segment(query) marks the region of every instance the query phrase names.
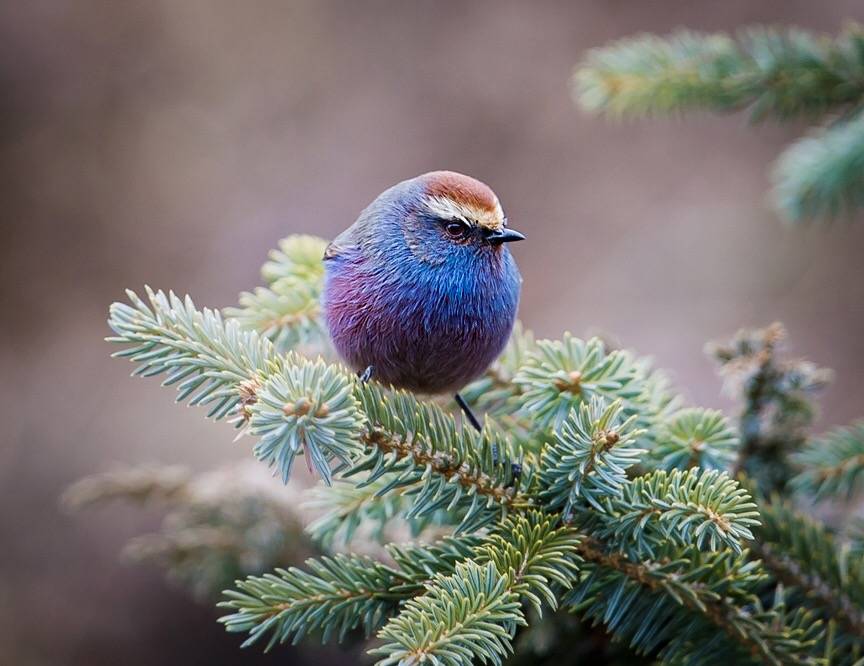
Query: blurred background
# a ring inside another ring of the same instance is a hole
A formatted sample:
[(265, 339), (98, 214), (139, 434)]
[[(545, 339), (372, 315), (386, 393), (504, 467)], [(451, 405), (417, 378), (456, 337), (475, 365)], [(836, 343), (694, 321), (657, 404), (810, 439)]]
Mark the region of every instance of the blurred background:
[(765, 204), (769, 162), (804, 126), (748, 125), (743, 115), (614, 123), (582, 114), (571, 102), (567, 79), (585, 50), (641, 31), (667, 33), (673, 29), (730, 30), (752, 23), (783, 24), (836, 33), (846, 19), (864, 19), (864, 7), (855, 0), (692, 1), (472, 2), (118, 2), (33, 0), (0, 8), (0, 133), (4, 226), (0, 250), (0, 365), (3, 432), (0, 448), (0, 663), (21, 665), (355, 663), (355, 655), (334, 649), (237, 650), (241, 641), (213, 622), (217, 613), (166, 582), (158, 569), (125, 565), (117, 555), (127, 538), (158, 526), (160, 514), (118, 507), (69, 516), (59, 509), (57, 497), (73, 479), (124, 462), (180, 463), (199, 470), (249, 457), (248, 440), (232, 445), (232, 431), (176, 406), (156, 381), (129, 380), (130, 365), (110, 360), (105, 321), (108, 304), (145, 284), (192, 294), (199, 305), (226, 306), (259, 282), (258, 268), (279, 238), (296, 231), (333, 237), (383, 188), (424, 171), (445, 168), (471, 173), (496, 189), (513, 225), (530, 237), (514, 249), (525, 280), (520, 318), (540, 336), (602, 333), (655, 358), (694, 404), (729, 408), (702, 345), (745, 326), (785, 321), (794, 351), (838, 372), (825, 396), (820, 426), (845, 423), (864, 414), (864, 224), (793, 230), (779, 222)]

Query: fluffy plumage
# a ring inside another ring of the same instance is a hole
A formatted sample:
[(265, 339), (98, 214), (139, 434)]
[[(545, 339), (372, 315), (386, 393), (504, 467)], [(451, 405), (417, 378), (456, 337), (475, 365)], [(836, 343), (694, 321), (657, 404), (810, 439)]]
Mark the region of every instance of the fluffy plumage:
[(421, 393), (455, 392), (483, 372), (501, 352), (511, 332), (518, 305), (521, 277), (505, 242), (522, 239), (522, 235), (508, 229), (497, 197), (488, 186), (470, 177), (440, 170), (401, 182), (382, 193), (360, 215), (356, 222), (332, 242), (325, 253), (326, 280), (323, 301), (325, 318), (334, 346), (343, 359), (358, 372), (373, 365), (376, 380)]

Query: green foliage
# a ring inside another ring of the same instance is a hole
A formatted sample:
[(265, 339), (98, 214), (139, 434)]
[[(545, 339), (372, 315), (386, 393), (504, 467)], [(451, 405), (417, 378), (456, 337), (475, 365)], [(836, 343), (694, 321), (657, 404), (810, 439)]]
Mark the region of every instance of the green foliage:
[(818, 128), (786, 149), (777, 161), (773, 175), (775, 185), (774, 196), (778, 206), (792, 221), (801, 222), (811, 219), (829, 219), (841, 217), (850, 217), (864, 205), (864, 112), (858, 111), (855, 115), (841, 119), (825, 128)]
[(844, 642), (855, 644), (859, 653), (864, 649), (864, 561), (839, 547), (830, 533), (821, 525), (796, 511), (786, 503), (776, 498), (770, 503), (763, 506), (763, 524), (757, 534), (758, 540), (755, 549), (765, 566), (779, 582), (796, 591), (801, 597), (803, 602), (837, 624), (841, 633), (849, 634)]
[(807, 436), (806, 430), (815, 418), (816, 410), (811, 398), (831, 380), (831, 373), (801, 359), (785, 360), (780, 353), (787, 331), (779, 324), (775, 323), (763, 329), (745, 329), (738, 332), (729, 343), (709, 345), (708, 351), (719, 363), (726, 390), (732, 396), (742, 396), (743, 402), (739, 425), (743, 443), (734, 469), (744, 471), (756, 481), (760, 491), (766, 495), (783, 489), (794, 472), (788, 456), (802, 446)]
[(834, 498), (851, 500), (857, 497), (864, 488), (864, 421), (860, 421), (847, 428), (840, 428), (808, 442), (802, 450), (792, 457), (802, 470), (792, 481), (792, 486), (799, 492), (814, 496), (817, 500)]
[(335, 636), (341, 641), (349, 631), (361, 625), (368, 636), (392, 611), (394, 603), (403, 597), (389, 591), (399, 576), (396, 572), (368, 557), (338, 555), (333, 558), (307, 559), (308, 572), (292, 566), (289, 570), (277, 569), (275, 573), (238, 581), (238, 591), (230, 590), (224, 592), (230, 599), (219, 606), (235, 611), (219, 619), (229, 632), (250, 633), (243, 646), (251, 645), (270, 633), (267, 648), (291, 640), (296, 642), (308, 633), (322, 629), (324, 642)]
[(253, 292), (245, 292), (240, 295), (240, 308), (226, 308), (225, 315), (236, 319), (243, 328), (256, 331), (273, 342), (279, 352), (283, 352), (300, 347), (320, 346), (325, 338), (320, 319), (320, 298), (323, 287), (324, 270), (321, 260), (327, 243), (323, 239), (305, 235), (295, 235), (282, 240), (278, 250), (271, 251), (269, 261), (262, 267), (262, 276), (269, 286), (256, 288)]
[(636, 416), (621, 420), (622, 407), (619, 400), (608, 405), (598, 396), (594, 396), (589, 404), (582, 403), (578, 410), (574, 409), (560, 427), (556, 440), (543, 451), (539, 478), (543, 488), (540, 495), (550, 509), (563, 509), (565, 520), (569, 520), (575, 505), (583, 500), (602, 511), (602, 498), (609, 496), (619, 496), (627, 479), (626, 472), (644, 451), (635, 447), (634, 443), (640, 433), (634, 427)]
[[(409, 520), (429, 518), (441, 509), (461, 519), (456, 532), (472, 532), (490, 523), (520, 501), (512, 465), (521, 459), (521, 452), (491, 428), (484, 428), (482, 433), (457, 425), (452, 417), (433, 404), (421, 402), (409, 392), (388, 390), (374, 384), (357, 384), (357, 393), (370, 425), (364, 440), (370, 445), (345, 474), (349, 476), (361, 472), (368, 474), (362, 485), (374, 482), (388, 473), (391, 480), (379, 493), (407, 487), (404, 496), (412, 502), (405, 516)], [(526, 466), (521, 481), (523, 485), (531, 484), (532, 470)]]
[(590, 401), (596, 395), (610, 401), (621, 400), (624, 416), (636, 416), (636, 423), (639, 427), (638, 444), (640, 448), (652, 449), (656, 443), (657, 426), (679, 407), (679, 398), (670, 389), (665, 376), (652, 369), (649, 361), (624, 350), (607, 351), (603, 342), (596, 337), (585, 342), (566, 333), (561, 341), (543, 340), (536, 342), (524, 357), (524, 364), (513, 376), (513, 382), (518, 392), (510, 405), (523, 418), (530, 421), (534, 435), (520, 438), (529, 440), (525, 447), (539, 452), (550, 437), (570, 415), (571, 411)]
[(494, 563), (498, 571), (507, 575), (512, 582), (511, 589), (529, 602), (539, 615), (543, 602), (554, 610), (558, 605), (558, 591), (570, 588), (581, 561), (577, 553), (578, 534), (569, 527), (558, 525), (558, 518), (535, 510), (519, 516), (509, 516), (498, 525), (477, 550), (476, 562), (482, 563), (488, 560)]
[(724, 415), (719, 411), (700, 408), (687, 408), (676, 412), (660, 429), (657, 446), (651, 450), (651, 455), (658, 460), (657, 466), (664, 470), (699, 468), (720, 470), (728, 468), (734, 460), (740, 444), (739, 436)]
[(657, 560), (631, 560), (623, 555), (606, 551), (596, 542), (588, 541), (579, 551), (585, 561), (581, 583), (565, 598), (573, 611), (604, 625), (618, 640), (627, 641), (635, 651), (646, 654), (658, 653), (665, 663), (678, 663), (694, 665), (740, 663), (799, 664), (817, 663), (808, 653), (819, 637), (820, 624), (805, 613), (798, 613), (788, 621), (774, 610), (765, 610), (752, 592), (764, 578), (756, 563), (728, 552), (702, 553), (694, 549), (669, 549)]
[[(185, 519), (150, 543), (152, 556), (191, 581), (197, 573), (217, 581), (214, 562), (227, 562), (239, 579), (222, 604), (226, 629), (269, 647), (316, 634), (326, 641), (377, 634), (380, 663), (500, 663), (511, 654), (520, 626), (561, 622), (549, 609), (574, 612), (648, 660), (695, 664), (725, 663), (818, 664), (828, 654), (835, 664), (852, 664), (861, 652), (862, 576), (855, 543), (838, 543), (823, 527), (784, 516), (777, 504), (768, 504), (763, 527), (752, 495), (786, 486), (795, 454), (797, 488), (823, 498), (843, 498), (857, 485), (855, 429), (806, 444), (815, 411), (810, 398), (828, 377), (811, 363), (780, 359), (781, 327), (741, 332), (727, 345), (714, 348), (731, 391), (743, 398), (739, 432), (718, 411), (683, 407), (662, 374), (631, 352), (607, 349), (599, 340), (536, 341), (519, 328), (501, 359), (464, 394), (487, 416), (482, 433), (462, 426), (450, 407), (358, 379), (347, 369), (301, 353), (327, 347), (285, 321), (278, 330), (261, 329), (251, 307), (228, 318), (176, 297), (148, 290), (146, 301), (130, 293), (131, 305), (112, 305), (110, 324), (140, 376), (162, 375), (190, 404), (206, 404), (214, 418), (229, 417), (256, 440), (252, 452), (286, 483), (298, 454), (323, 479), (307, 504), (320, 515), (301, 519), (314, 544), (263, 517), (269, 504), (255, 504), (226, 491), (204, 510), (186, 510), (191, 497), (183, 479), (160, 487), (147, 477), (118, 479), (79, 496), (119, 495), (172, 497)], [(320, 293), (320, 240), (291, 238), (263, 272), (270, 285), (295, 282)], [(308, 545), (314, 555), (303, 567), (272, 568), (298, 559), (295, 552), (280, 558), (263, 537), (277, 533)], [(844, 471), (842, 483), (811, 483), (839, 465)], [(416, 539), (411, 544), (379, 546), (400, 532)], [(564, 655), (567, 642), (587, 634), (556, 633)], [(368, 555), (338, 553), (350, 544)], [(257, 563), (248, 556), (251, 549), (264, 554)], [(291, 496), (291, 511), (302, 503)]]
[(415, 663), (425, 660), (449, 666), (469, 666), (477, 661), (499, 665), (512, 650), (511, 642), (517, 627), (526, 623), (516, 593), (507, 589), (511, 582), (508, 576), (500, 574), (492, 562), (482, 565), (467, 561), (456, 566), (456, 571), (448, 576), (438, 575), (428, 586), (425, 594), (407, 602), (403, 611), (378, 633), (385, 643), (371, 652), (385, 656), (378, 662), (380, 666)]
[(454, 571), (457, 562), (469, 556), (477, 542), (469, 538), (460, 541), (449, 539), (432, 546), (388, 546), (389, 555), (397, 566), (388, 566), (367, 556), (341, 555), (306, 560), (308, 571), (293, 567), (262, 576), (251, 576), (237, 583), (237, 590), (226, 590), (227, 599), (218, 605), (233, 612), (220, 618), (228, 631), (250, 634), (243, 645), (252, 645), (268, 636), (266, 650), (279, 643), (297, 642), (309, 633), (320, 632), (322, 642), (342, 641), (350, 631), (360, 628), (368, 637), (398, 610), (399, 603), (420, 593), (437, 572)]
[(815, 119), (833, 114), (846, 114), (846, 118), (817, 131), (792, 146), (781, 157), (774, 171), (774, 203), (789, 220), (831, 218), (854, 212), (864, 203), (864, 124), (860, 112), (864, 98), (864, 29), (854, 24), (836, 39), (817, 37), (801, 30), (752, 28), (742, 32), (737, 40), (722, 34), (701, 34), (683, 30), (664, 39), (649, 35), (628, 39), (589, 52), (574, 76), (574, 95), (586, 110), (605, 112), (614, 116), (643, 116), (701, 110), (725, 112), (748, 108), (754, 121), (774, 117), (783, 120), (800, 117)]
[(362, 449), (360, 438), (364, 418), (353, 392), (353, 381), (348, 378), (347, 372), (328, 366), (322, 361), (311, 362), (288, 356), (257, 388), (255, 401), (249, 408), (249, 431), (260, 439), (253, 449), (257, 458), (278, 469), (284, 482), (288, 482), (294, 458), (302, 450), (310, 467), (314, 467), (328, 486), (332, 481), (330, 462), (334, 457), (344, 465)]
[(864, 96), (860, 75), (864, 72), (864, 33), (854, 26), (836, 42), (817, 38), (803, 31), (753, 28), (742, 32), (738, 41), (724, 34), (702, 34), (689, 31), (678, 32), (665, 39), (649, 35), (624, 40), (603, 48), (590, 51), (577, 72), (575, 82), (577, 99), (586, 109), (622, 115), (640, 115), (695, 110), (726, 111), (749, 107), (755, 120), (771, 117), (788, 118), (797, 116), (814, 117), (838, 105), (857, 104)]
[(109, 324), (116, 335), (108, 341), (130, 345), (113, 356), (128, 358), (139, 365), (132, 374), (143, 377), (166, 375), (163, 386), (178, 385), (177, 403), (187, 401), (191, 405), (205, 405), (211, 407), (208, 416), (219, 419), (235, 410), (241, 403), (243, 382), (254, 382), (264, 373), (275, 352), (270, 343), (253, 332), (243, 330), (233, 321), (225, 322), (219, 313), (210, 309), (197, 310), (189, 296), (183, 301), (171, 292), (167, 296), (161, 291), (155, 292), (146, 287), (147, 302), (131, 291), (126, 292), (132, 304), (114, 303), (110, 310)]
[(759, 513), (748, 492), (725, 474), (712, 470), (691, 469), (685, 472), (674, 470), (670, 472), (659, 470), (637, 478), (624, 485), (620, 496), (605, 500), (603, 513), (591, 514), (588, 523), (593, 526), (593, 532), (610, 543), (617, 543), (629, 556), (638, 557), (643, 554), (654, 558), (671, 542), (683, 547), (693, 545), (702, 550), (720, 551), (727, 548), (741, 554), (743, 543), (754, 538), (750, 528), (759, 524)]
[(83, 478), (69, 487), (63, 495), (64, 507), (74, 511), (120, 501), (163, 508), (167, 512), (158, 531), (136, 536), (125, 545), (123, 554), (132, 561), (152, 563), (165, 569), (170, 580), (189, 590), (198, 599), (209, 602), (217, 598), (223, 589), (241, 575), (261, 574), (286, 561), (299, 561), (315, 553), (317, 548), (303, 535), (303, 524), (308, 518), (298, 513), (299, 493), (292, 487), (286, 488), (274, 480), (257, 462), (251, 460), (196, 474), (178, 466), (157, 466), (123, 467)]
[(601, 339), (593, 338), (585, 342), (566, 333), (562, 341), (541, 340), (536, 343), (536, 348), (512, 380), (523, 391), (520, 400), (523, 407), (542, 428), (559, 425), (567, 419), (572, 409), (598, 395), (613, 400), (617, 398), (634, 399), (638, 397), (642, 388), (638, 381), (640, 373), (627, 352), (613, 351), (607, 354)]

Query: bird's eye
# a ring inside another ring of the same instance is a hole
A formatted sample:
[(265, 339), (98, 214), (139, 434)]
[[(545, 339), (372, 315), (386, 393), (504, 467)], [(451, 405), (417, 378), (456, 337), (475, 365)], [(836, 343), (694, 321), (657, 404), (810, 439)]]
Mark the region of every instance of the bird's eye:
[(448, 235), (453, 238), (462, 238), (468, 233), (469, 229), (468, 225), (462, 221), (454, 220), (446, 222), (445, 229)]

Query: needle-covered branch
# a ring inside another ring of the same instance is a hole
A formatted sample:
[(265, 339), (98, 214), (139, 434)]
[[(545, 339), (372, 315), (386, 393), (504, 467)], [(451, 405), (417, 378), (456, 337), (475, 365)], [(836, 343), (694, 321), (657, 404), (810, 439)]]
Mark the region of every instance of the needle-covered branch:
[(720, 411), (701, 408), (687, 408), (680, 410), (658, 428), (657, 446), (650, 451), (651, 457), (657, 461), (656, 466), (665, 470), (679, 469), (683, 470), (695, 468), (723, 470), (728, 468), (734, 460), (740, 445), (740, 438), (725, 416)]
[(755, 28), (743, 31), (737, 40), (724, 34), (702, 34), (683, 30), (665, 39), (650, 35), (628, 39), (590, 51), (575, 75), (575, 93), (579, 102), (587, 109), (621, 115), (643, 115), (694, 110), (726, 111), (749, 107), (754, 118), (814, 116), (831, 109), (860, 103), (864, 97), (864, 34), (858, 26), (852, 26), (836, 40), (815, 36), (797, 29), (782, 30)]
[(800, 591), (806, 604), (816, 609), (827, 619), (833, 619), (843, 631), (853, 635), (860, 651), (864, 649), (864, 560), (857, 554), (845, 552), (839, 547), (834, 538), (824, 527), (796, 511), (783, 502), (776, 499), (762, 507), (763, 526), (758, 530), (754, 550), (763, 561), (766, 568), (778, 581)]
[(827, 117), (827, 123), (787, 149), (775, 165), (773, 197), (777, 209), (791, 222), (848, 217), (864, 206), (864, 28), (854, 24), (835, 39), (813, 35), (798, 29), (750, 29), (742, 32), (737, 40), (727, 35), (681, 31), (665, 39), (649, 35), (624, 40), (589, 52), (574, 76), (574, 95), (583, 108), (616, 116), (642, 116), (701, 110), (725, 112), (748, 108), (754, 120)]
[(603, 341), (596, 337), (585, 341), (566, 333), (562, 340), (543, 340), (537, 341), (514, 376), (513, 381), (519, 391), (516, 402), (521, 412), (533, 422), (535, 431), (547, 431), (558, 428), (570, 417), (571, 411), (591, 401), (593, 397), (603, 398), (608, 402), (621, 400), (622, 414), (626, 417), (636, 416), (635, 424), (639, 429), (638, 443), (640, 448), (652, 449), (655, 444), (656, 426), (676, 410), (679, 404), (679, 397), (671, 391), (664, 376), (653, 369), (648, 361), (625, 350), (607, 350)]
[(452, 416), (431, 403), (424, 403), (405, 391), (390, 391), (373, 384), (360, 384), (356, 390), (370, 425), (364, 436), (365, 447), (363, 455), (353, 462), (347, 476), (360, 472), (368, 475), (363, 483), (373, 483), (385, 474), (391, 475), (391, 483), (379, 492), (410, 486), (404, 494), (411, 499), (412, 505), (405, 517), (410, 520), (427, 517), (442, 509), (461, 518), (458, 532), (470, 532), (486, 525), (510, 508), (530, 503), (519, 491), (520, 486), (529, 486), (532, 478), (531, 466), (524, 466), (520, 483), (514, 477), (514, 464), (523, 462), (519, 450), (487, 425), (481, 433), (456, 424)]
[(676, 551), (670, 548), (660, 560), (631, 560), (621, 553), (609, 552), (595, 539), (582, 539), (578, 552), (585, 562), (582, 582), (566, 598), (572, 609), (604, 625), (620, 640), (627, 641), (635, 651), (645, 654), (657, 653), (665, 662), (698, 665), (740, 663), (793, 664), (818, 664), (810, 651), (820, 636), (821, 623), (803, 611), (786, 618), (776, 611), (763, 609), (752, 591), (764, 577), (757, 564), (729, 552), (701, 553), (694, 549)]
[(726, 549), (739, 553), (753, 537), (751, 529), (759, 524), (759, 512), (749, 493), (724, 473), (694, 469), (685, 472), (675, 470), (671, 472), (657, 471), (638, 477), (624, 485), (620, 496), (605, 498), (602, 512), (584, 511), (580, 514), (580, 524), (608, 543), (617, 544), (631, 557), (647, 556), (655, 558), (671, 543), (684, 547), (694, 546), (701, 550), (720, 551)]
[(508, 576), (513, 590), (530, 603), (539, 614), (543, 603), (553, 610), (558, 607), (558, 599), (562, 592), (570, 588), (576, 576), (581, 559), (577, 552), (579, 536), (573, 528), (560, 524), (558, 517), (533, 510), (523, 515), (510, 516), (499, 524), (476, 550), (478, 562), (492, 561), (498, 570)]
[[(760, 517), (748, 492), (722, 470), (737, 457), (738, 433), (718, 411), (684, 408), (662, 374), (631, 352), (607, 349), (600, 340), (536, 341), (519, 330), (503, 358), (466, 394), (475, 406), (488, 411), (482, 433), (461, 425), (445, 405), (357, 378), (347, 368), (302, 356), (291, 323), (257, 333), (252, 310), (225, 319), (216, 311), (197, 309), (190, 300), (148, 290), (146, 300), (130, 294), (131, 303), (112, 306), (110, 325), (141, 376), (161, 376), (180, 389), (180, 401), (207, 405), (213, 418), (229, 418), (256, 440), (252, 452), (286, 482), (298, 455), (323, 479), (312, 500), (326, 512), (306, 528), (325, 555), (268, 574), (243, 566), (236, 589), (227, 593), (225, 627), (269, 647), (315, 633), (330, 641), (354, 632), (382, 639), (375, 651), (384, 664), (422, 660), (439, 664), (499, 663), (511, 653), (516, 630), (531, 617), (542, 624), (541, 609), (565, 607), (603, 625), (614, 639), (627, 642), (639, 653), (673, 662), (700, 664), (732, 659), (770, 663), (812, 663), (833, 644), (853, 655), (854, 629), (862, 605), (850, 576), (850, 562), (829, 545), (839, 564), (813, 573), (795, 553), (796, 570), (767, 556), (793, 552), (796, 540), (751, 541)], [(791, 431), (802, 442), (801, 429), (813, 413), (803, 395), (822, 384), (823, 373), (811, 365), (780, 362), (774, 355), (777, 331), (743, 335), (715, 353), (746, 390), (744, 451), (755, 457)], [(234, 518), (213, 509), (214, 524), (195, 520), (163, 542), (193, 570), (209, 553), (248, 552), (250, 543), (267, 552), (248, 529), (219, 530)], [(283, 279), (319, 289), (321, 274), (315, 241), (292, 239), (264, 272), (271, 287)], [(333, 553), (359, 535), (388, 540), (392, 526), (418, 537), (444, 540), (367, 550), (377, 557)], [(783, 585), (837, 629), (826, 633), (808, 611), (788, 612)], [(841, 579), (847, 586), (831, 606), (825, 590), (835, 591)], [(144, 482), (136, 484), (139, 495), (156, 492)], [(827, 588), (813, 583), (815, 574), (831, 582)], [(746, 548), (761, 548), (757, 560)]]
[(320, 320), (320, 298), (323, 287), (324, 270), (321, 260), (327, 243), (322, 239), (305, 235), (295, 235), (281, 240), (279, 249), (271, 251), (269, 261), (262, 267), (262, 276), (267, 283), (267, 287), (258, 287), (252, 292), (243, 292), (240, 296), (240, 307), (225, 308), (225, 316), (236, 319), (243, 328), (256, 331), (273, 342), (277, 349), (283, 352), (297, 348), (318, 347), (324, 344), (326, 338)]
[(408, 601), (400, 615), (390, 621), (378, 634), (385, 643), (370, 652), (383, 656), (378, 662), (379, 666), (416, 663), (427, 661), (448, 666), (470, 666), (478, 661), (499, 666), (512, 651), (512, 640), (518, 626), (526, 624), (517, 593), (511, 589), (512, 583), (508, 576), (500, 574), (492, 561), (483, 566), (470, 560), (457, 565), (454, 573), (448, 576), (437, 576), (428, 586), (424, 595)]
[[(332, 480), (331, 464), (336, 460), (343, 475), (367, 473), (366, 483), (373, 483), (385, 474), (391, 474), (391, 488), (412, 485), (409, 519), (424, 518), (443, 508), (460, 515), (462, 532), (479, 528), (519, 500), (512, 466), (522, 460), (519, 452), (502, 436), (486, 427), (482, 434), (456, 424), (452, 416), (406, 392), (388, 390), (373, 383), (363, 384), (345, 369), (291, 354), (279, 356), (270, 342), (255, 333), (241, 330), (235, 320), (224, 321), (217, 311), (197, 310), (192, 302), (148, 289), (149, 305), (130, 292), (133, 306), (118, 304), (112, 306), (110, 323), (118, 335), (110, 341), (132, 345), (118, 354), (141, 364), (134, 374), (147, 376), (167, 374), (166, 385), (180, 382), (181, 399), (191, 397), (190, 404), (215, 404), (210, 413), (217, 418), (231, 414), (259, 440), (253, 451), (287, 482), (296, 456), (302, 454), (328, 484)], [(531, 473), (527, 467), (523, 473), (524, 483), (530, 483)]]
[(860, 421), (849, 427), (840, 428), (808, 442), (802, 450), (793, 456), (794, 461), (802, 470), (791, 482), (797, 492), (812, 496), (817, 500), (852, 500), (859, 496), (864, 488), (864, 421)]
[(233, 412), (240, 405), (246, 387), (253, 389), (275, 359), (275, 352), (270, 342), (253, 332), (245, 331), (234, 321), (225, 321), (218, 311), (206, 309), (199, 311), (188, 296), (183, 301), (171, 292), (167, 295), (161, 291), (156, 292), (146, 287), (146, 302), (130, 290), (126, 292), (132, 305), (117, 302), (112, 304), (108, 323), (116, 335), (107, 340), (129, 346), (113, 355), (126, 358), (139, 365), (132, 374), (144, 377), (164, 375), (163, 386), (176, 385), (178, 390), (177, 402), (210, 406), (208, 417), (219, 419)]
[(267, 636), (267, 650), (279, 643), (297, 642), (306, 635), (320, 632), (322, 641), (343, 640), (349, 631), (360, 628), (368, 637), (397, 611), (400, 603), (420, 593), (436, 572), (453, 571), (457, 562), (469, 556), (476, 541), (469, 538), (464, 540), (445, 540), (433, 546), (390, 547), (389, 551), (396, 564), (390, 567), (366, 556), (344, 555), (306, 560), (307, 570), (293, 567), (262, 576), (254, 576), (237, 582), (237, 590), (226, 590), (227, 599), (219, 606), (233, 612), (220, 618), (228, 631), (250, 634), (243, 646), (259, 642)]
[(565, 519), (569, 519), (578, 503), (584, 501), (602, 512), (602, 498), (620, 496), (627, 479), (627, 469), (636, 463), (640, 455), (646, 452), (634, 445), (641, 432), (635, 428), (636, 415), (623, 419), (621, 402), (617, 401), (607, 405), (600, 396), (593, 396), (590, 403), (582, 403), (578, 410), (574, 409), (561, 425), (554, 441), (545, 448), (541, 456), (539, 477), (543, 488), (540, 495), (549, 509), (563, 509)]
[(850, 218), (864, 206), (864, 110), (840, 119), (824, 128), (818, 128), (786, 149), (779, 158), (773, 172), (774, 196), (777, 205), (792, 222), (805, 222), (810, 219)]

